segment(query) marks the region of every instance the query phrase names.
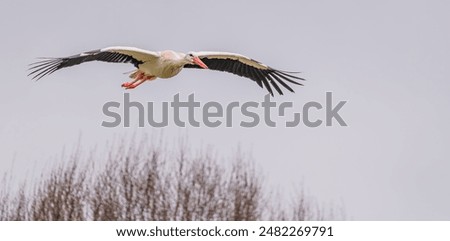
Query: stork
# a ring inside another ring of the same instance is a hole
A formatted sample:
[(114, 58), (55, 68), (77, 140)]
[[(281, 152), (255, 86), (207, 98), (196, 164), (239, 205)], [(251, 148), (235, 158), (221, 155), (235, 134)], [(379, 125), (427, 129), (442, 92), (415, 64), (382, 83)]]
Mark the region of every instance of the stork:
[(130, 74), (131, 81), (123, 83), (122, 87), (126, 89), (133, 89), (146, 82), (154, 80), (157, 78), (170, 78), (178, 74), (183, 68), (192, 68), (217, 70), (231, 73), (254, 80), (261, 88), (266, 88), (269, 93), (273, 96), (273, 87), (280, 95), (284, 95), (279, 85), (292, 92), (295, 92), (287, 83), (298, 85), (304, 85), (297, 81), (305, 79), (292, 75), (298, 72), (288, 72), (275, 69), (255, 60), (239, 54), (223, 52), (210, 52), (206, 51), (198, 52), (181, 53), (170, 50), (155, 52), (145, 50), (133, 47), (109, 47), (85, 52), (73, 56), (58, 58), (45, 58), (30, 65), (30, 71), (29, 76), (37, 80), (60, 69), (92, 61), (99, 61), (117, 63), (132, 63), (137, 69)]

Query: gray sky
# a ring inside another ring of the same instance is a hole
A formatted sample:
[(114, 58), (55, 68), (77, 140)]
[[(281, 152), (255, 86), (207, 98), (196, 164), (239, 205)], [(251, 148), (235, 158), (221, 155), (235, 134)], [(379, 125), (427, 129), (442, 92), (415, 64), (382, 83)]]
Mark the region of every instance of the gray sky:
[[(66, 56), (89, 50), (118, 45), (133, 46), (153, 50), (172, 49), (178, 51), (215, 50), (240, 53), (280, 69), (301, 71), (307, 81), (305, 87), (295, 88), (296, 93), (274, 98), (277, 102), (290, 101), (300, 107), (307, 101), (324, 101), (326, 91), (332, 91), (336, 101), (348, 100), (341, 113), (350, 127), (288, 128), (271, 128), (263, 126), (255, 128), (188, 128), (166, 127), (163, 131), (170, 139), (187, 132), (193, 146), (213, 145), (221, 155), (230, 155), (238, 145), (250, 150), (267, 177), (269, 185), (292, 187), (303, 181), (309, 193), (322, 202), (343, 202), (348, 217), (358, 220), (450, 220), (449, 170), (450, 144), (450, 91), (450, 21), (448, 1), (286, 1), (275, 3), (259, 1), (180, 1), (76, 1), (68, 2), (44, 0), (40, 1), (2, 0), (0, 4), (2, 92), (0, 96), (0, 172), (10, 171), (13, 159), (15, 173), (33, 172), (34, 165), (44, 166), (65, 147), (71, 148), (82, 132), (82, 143), (87, 147), (101, 145), (115, 137), (134, 132), (133, 128), (105, 128), (100, 126), (103, 116), (101, 109), (106, 101), (122, 101), (124, 91), (119, 85), (128, 79), (122, 73), (133, 69), (131, 65), (91, 63), (59, 71), (36, 83), (26, 76), (27, 65), (40, 56)], [(214, 100), (223, 103), (234, 101), (261, 101), (266, 93), (251, 81), (226, 73), (198, 70), (185, 70), (174, 78), (145, 84), (130, 92), (132, 99), (144, 102), (170, 101), (177, 92), (183, 97), (195, 92), (199, 101)], [(146, 132), (155, 131), (149, 127)]]

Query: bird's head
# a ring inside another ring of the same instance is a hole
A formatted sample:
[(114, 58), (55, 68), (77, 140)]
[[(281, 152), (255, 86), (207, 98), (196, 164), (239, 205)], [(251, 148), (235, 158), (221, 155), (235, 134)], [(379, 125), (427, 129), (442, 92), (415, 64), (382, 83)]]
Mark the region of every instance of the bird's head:
[(191, 64), (200, 66), (201, 68), (208, 69), (208, 67), (198, 56), (193, 53), (189, 53), (185, 55), (185, 59), (188, 64)]

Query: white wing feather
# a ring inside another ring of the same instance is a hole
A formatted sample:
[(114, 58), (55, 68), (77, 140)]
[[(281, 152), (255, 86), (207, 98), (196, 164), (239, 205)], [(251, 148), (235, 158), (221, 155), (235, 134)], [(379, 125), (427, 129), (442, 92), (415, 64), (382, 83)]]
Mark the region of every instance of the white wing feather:
[(102, 53), (103, 51), (108, 52), (114, 52), (131, 56), (137, 60), (144, 62), (152, 60), (156, 58), (159, 58), (159, 54), (156, 52), (154, 52), (146, 50), (133, 47), (116, 46), (114, 47), (110, 47), (102, 49), (101, 48)]

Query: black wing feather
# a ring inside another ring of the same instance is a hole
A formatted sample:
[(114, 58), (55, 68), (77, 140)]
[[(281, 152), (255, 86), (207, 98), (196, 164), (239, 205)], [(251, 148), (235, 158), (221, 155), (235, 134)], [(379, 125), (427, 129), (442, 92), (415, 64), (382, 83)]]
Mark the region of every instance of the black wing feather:
[[(297, 76), (292, 75), (292, 72), (282, 71), (271, 68), (265, 69), (260, 69), (246, 64), (238, 60), (232, 59), (215, 59), (204, 57), (200, 57), (203, 62), (207, 65), (209, 69), (222, 71), (232, 73), (244, 77), (248, 78), (256, 82), (261, 88), (265, 87), (272, 96), (273, 96), (272, 86), (280, 95), (284, 95), (283, 94), (282, 90), (278, 84), (278, 83), (289, 91), (294, 92), (294, 91), (285, 81), (293, 84), (300, 85), (304, 85), (295, 80), (305, 80)], [(197, 65), (188, 64), (183, 67), (186, 68), (202, 68)]]
[(283, 92), (282, 91), (274, 79), (269, 75), (266, 76), (269, 81), (272, 85), (277, 91), (280, 95), (283, 95)]
[(31, 71), (27, 76), (33, 76), (32, 79), (38, 80), (45, 76), (50, 74), (60, 69), (80, 64), (86, 62), (94, 61), (98, 61), (118, 63), (131, 63), (138, 68), (138, 65), (144, 63), (136, 59), (129, 55), (124, 54), (115, 52), (104, 51), (98, 50), (94, 50), (77, 55), (61, 58), (43, 58), (45, 59), (31, 64), (29, 70)]

